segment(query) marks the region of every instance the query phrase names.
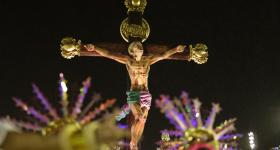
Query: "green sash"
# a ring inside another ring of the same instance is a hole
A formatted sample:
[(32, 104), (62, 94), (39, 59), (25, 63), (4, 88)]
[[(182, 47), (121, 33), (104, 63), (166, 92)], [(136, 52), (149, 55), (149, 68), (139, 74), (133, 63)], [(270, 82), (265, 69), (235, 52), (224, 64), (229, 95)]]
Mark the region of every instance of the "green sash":
[(138, 91), (128, 91), (126, 92), (127, 98), (127, 103), (130, 104), (134, 103), (139, 102), (140, 98), (140, 92)]

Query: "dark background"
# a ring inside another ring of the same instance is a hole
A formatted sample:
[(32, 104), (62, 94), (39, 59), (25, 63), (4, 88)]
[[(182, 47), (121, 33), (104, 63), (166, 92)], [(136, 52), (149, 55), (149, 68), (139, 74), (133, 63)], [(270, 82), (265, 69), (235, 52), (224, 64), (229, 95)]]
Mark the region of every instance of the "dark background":
[[(200, 42), (206, 43), (209, 48), (209, 61), (203, 65), (198, 65), (193, 62), (175, 61), (162, 61), (152, 66), (149, 81), (149, 88), (155, 99), (162, 93), (178, 96), (182, 90), (187, 90), (192, 97), (200, 97), (204, 107), (209, 108), (212, 101), (221, 103), (223, 110), (218, 117), (216, 124), (231, 117), (238, 117), (237, 127), (239, 132), (246, 136), (241, 140), (241, 149), (248, 149), (247, 132), (254, 131), (258, 139), (257, 143), (260, 150), (268, 149), (275, 145), (280, 144), (280, 75), (279, 48), (280, 6), (276, 0), (260, 1), (240, 1), (220, 0), (210, 1), (161, 0), (157, 1), (148, 1), (148, 5), (144, 16), (151, 25), (151, 34), (146, 43), (194, 44)], [(1, 69), (0, 78), (0, 115), (11, 114), (18, 112), (10, 97), (16, 96), (26, 99), (32, 97), (31, 82), (37, 83), (48, 97), (52, 98), (57, 95), (57, 82), (59, 73), (63, 72), (70, 83), (77, 84), (87, 76), (92, 76), (93, 80), (92, 90), (101, 92), (105, 98), (115, 97), (119, 100), (118, 105), (123, 104), (127, 87), (127, 75), (125, 66), (108, 59), (83, 57), (70, 60), (63, 59), (60, 55), (59, 44), (61, 39), (66, 36), (73, 36), (85, 42), (123, 42), (119, 33), (120, 22), (126, 17), (126, 9), (121, 0), (53, 1), (24, 1), (0, 0), (1, 23), (0, 34), (1, 49), (0, 58)], [(141, 149), (149, 150), (156, 149), (152, 146), (160, 137), (159, 130), (170, 126), (167, 120), (153, 105), (145, 130)], [(53, 98), (52, 103), (58, 102)]]

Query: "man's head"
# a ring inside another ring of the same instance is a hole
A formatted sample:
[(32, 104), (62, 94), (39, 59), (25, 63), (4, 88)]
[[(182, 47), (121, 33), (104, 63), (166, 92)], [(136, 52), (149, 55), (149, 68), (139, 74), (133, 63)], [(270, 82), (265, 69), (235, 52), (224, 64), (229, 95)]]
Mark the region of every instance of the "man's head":
[(137, 41), (138, 42), (133, 42), (129, 45), (128, 49), (128, 53), (137, 61), (140, 61), (142, 57), (144, 51), (143, 48), (142, 43)]

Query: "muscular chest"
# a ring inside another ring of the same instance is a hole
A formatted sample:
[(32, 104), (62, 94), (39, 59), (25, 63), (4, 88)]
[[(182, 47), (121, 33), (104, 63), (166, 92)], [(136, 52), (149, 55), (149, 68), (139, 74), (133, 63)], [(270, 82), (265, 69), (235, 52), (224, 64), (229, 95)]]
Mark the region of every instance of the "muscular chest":
[(143, 60), (139, 61), (133, 60), (131, 61), (129, 61), (128, 65), (127, 63), (127, 67), (130, 71), (135, 72), (141, 72), (143, 73), (148, 71), (150, 67), (148, 63), (148, 61)]

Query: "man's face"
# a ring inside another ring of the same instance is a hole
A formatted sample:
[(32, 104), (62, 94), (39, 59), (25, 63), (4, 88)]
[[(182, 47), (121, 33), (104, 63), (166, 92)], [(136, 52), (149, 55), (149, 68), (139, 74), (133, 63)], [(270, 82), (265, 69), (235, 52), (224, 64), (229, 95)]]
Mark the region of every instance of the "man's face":
[(133, 57), (136, 61), (140, 61), (142, 57), (143, 53), (143, 49), (142, 45), (136, 45), (132, 48), (131, 52), (131, 56), (133, 56)]

